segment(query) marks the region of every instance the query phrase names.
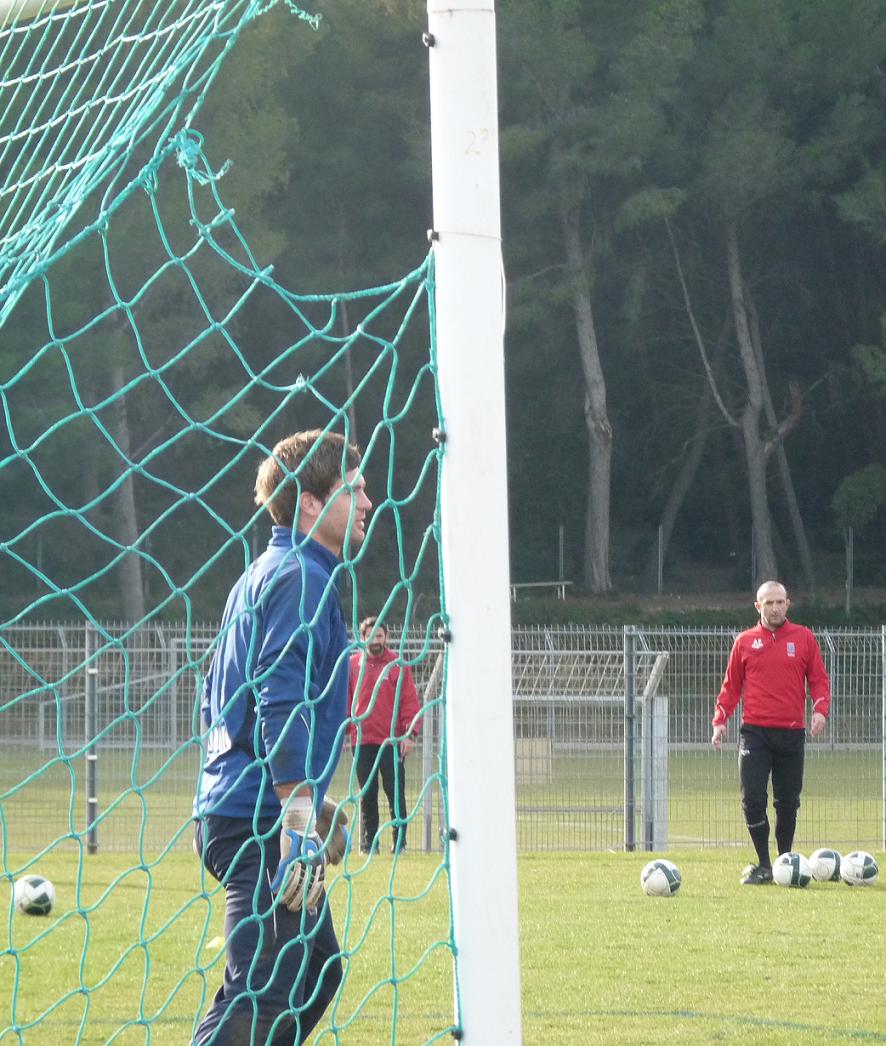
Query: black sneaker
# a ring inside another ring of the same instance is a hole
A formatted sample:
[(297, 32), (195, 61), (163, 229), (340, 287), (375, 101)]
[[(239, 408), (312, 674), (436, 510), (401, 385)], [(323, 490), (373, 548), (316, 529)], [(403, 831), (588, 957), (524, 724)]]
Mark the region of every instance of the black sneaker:
[(773, 882), (772, 868), (760, 865), (749, 865), (743, 870), (741, 881), (745, 885), (761, 885)]

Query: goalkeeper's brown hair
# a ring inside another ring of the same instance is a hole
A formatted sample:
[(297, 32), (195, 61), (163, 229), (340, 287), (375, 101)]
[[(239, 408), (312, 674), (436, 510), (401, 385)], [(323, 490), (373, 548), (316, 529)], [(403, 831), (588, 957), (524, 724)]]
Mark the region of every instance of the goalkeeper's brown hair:
[(326, 499), (336, 481), (358, 467), (361, 461), (361, 452), (355, 444), (347, 442), (341, 434), (315, 429), (295, 433), (278, 442), (271, 453), (259, 466), (255, 486), (255, 503), (266, 508), (276, 525), (292, 528), (296, 517), (299, 495), (309, 492), (322, 501)]

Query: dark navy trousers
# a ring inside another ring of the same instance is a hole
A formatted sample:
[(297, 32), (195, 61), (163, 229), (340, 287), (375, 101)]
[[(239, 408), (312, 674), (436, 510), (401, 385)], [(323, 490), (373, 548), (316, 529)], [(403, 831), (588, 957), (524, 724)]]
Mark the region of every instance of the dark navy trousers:
[(275, 906), (270, 884), (279, 862), (279, 831), (273, 818), (258, 821), (209, 815), (195, 822), (195, 847), (209, 873), (226, 887), (225, 929), (226, 961), (223, 981), (193, 1039), (196, 1046), (291, 1046), (304, 1042), (321, 1018), (342, 980), (340, 948), (325, 895), (316, 912), (291, 912), (282, 906)]

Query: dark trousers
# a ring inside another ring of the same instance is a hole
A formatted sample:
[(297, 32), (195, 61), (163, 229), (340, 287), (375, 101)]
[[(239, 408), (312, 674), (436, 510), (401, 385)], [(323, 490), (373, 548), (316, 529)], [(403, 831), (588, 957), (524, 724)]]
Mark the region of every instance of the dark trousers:
[(342, 981), (342, 968), (339, 945), (326, 898), (314, 913), (292, 913), (282, 906), (274, 906), (270, 885), (279, 861), (279, 834), (273, 819), (260, 821), (255, 832), (252, 821), (211, 815), (195, 823), (195, 845), (207, 870), (226, 887), (225, 927), (226, 963), (223, 981), (193, 1039), (198, 1046), (292, 1046), (304, 1042), (325, 1011)]
[(391, 818), (393, 822), (393, 847), (398, 851), (406, 847), (406, 834), (405, 761), (399, 755), (399, 749), (391, 743), (380, 745), (362, 744), (357, 749), (355, 757), (357, 778), (360, 786), (361, 850), (367, 852), (377, 847), (376, 837), (379, 829), (378, 781), (379, 775), (389, 804)]
[(753, 837), (755, 829), (765, 828), (768, 837), (767, 786), (771, 775), (774, 805), (776, 813), (776, 838), (780, 854), (792, 848), (803, 778), (805, 747), (805, 731), (801, 729), (784, 729), (742, 725), (740, 732), (739, 771), (743, 809), (747, 826)]

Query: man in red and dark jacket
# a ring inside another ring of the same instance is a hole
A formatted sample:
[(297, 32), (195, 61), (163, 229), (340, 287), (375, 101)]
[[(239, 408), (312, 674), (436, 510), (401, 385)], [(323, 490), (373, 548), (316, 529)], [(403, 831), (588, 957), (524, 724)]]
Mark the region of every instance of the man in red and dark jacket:
[(741, 881), (749, 886), (772, 882), (772, 869), (769, 851), (770, 826), (767, 812), (767, 785), (771, 773), (776, 822), (775, 835), (779, 855), (792, 849), (803, 779), (807, 689), (812, 703), (811, 735), (816, 738), (824, 731), (830, 703), (830, 685), (819, 646), (811, 630), (786, 620), (790, 602), (783, 584), (767, 580), (757, 591), (755, 607), (760, 615), (760, 623), (736, 637), (713, 715), (712, 745), (718, 749), (726, 732), (726, 723), (743, 697), (740, 733), (739, 763), (742, 800), (747, 827), (757, 855), (757, 863), (744, 869)]
[(361, 621), (359, 632), (366, 653), (354, 653), (350, 658), (349, 691), (352, 720), (349, 726), (349, 737), (354, 749), (356, 774), (360, 787), (361, 852), (367, 853), (378, 850), (379, 813), (378, 808), (378, 778), (380, 774), (390, 808), (393, 827), (393, 854), (406, 848), (405, 759), (413, 749), (420, 725), (420, 704), (410, 669), (406, 664), (398, 664), (397, 655), (387, 647), (387, 628), (371, 616)]

